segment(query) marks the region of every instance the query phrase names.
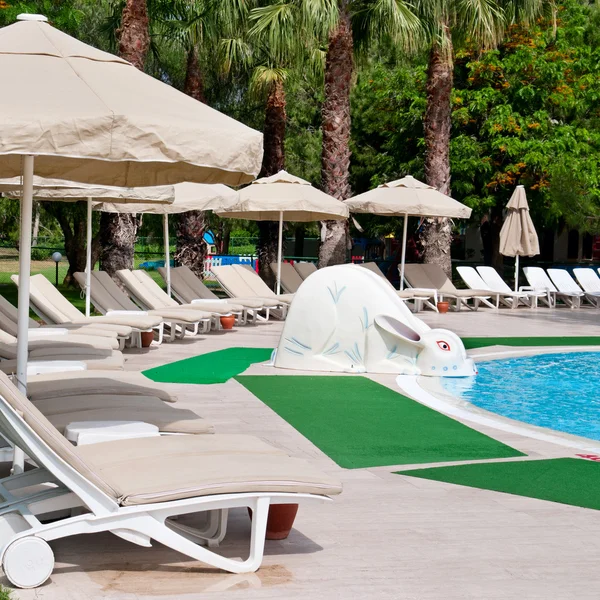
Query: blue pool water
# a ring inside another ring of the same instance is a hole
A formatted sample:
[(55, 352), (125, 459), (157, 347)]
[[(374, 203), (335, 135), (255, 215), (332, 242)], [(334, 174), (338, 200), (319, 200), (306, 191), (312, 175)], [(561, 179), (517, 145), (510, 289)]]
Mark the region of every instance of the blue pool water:
[(442, 384), (446, 390), (479, 407), (502, 416), (530, 424), (600, 441), (600, 352), (584, 352), (580, 353), (560, 353), (490, 361), (477, 363), (478, 376), (466, 378), (442, 378)]

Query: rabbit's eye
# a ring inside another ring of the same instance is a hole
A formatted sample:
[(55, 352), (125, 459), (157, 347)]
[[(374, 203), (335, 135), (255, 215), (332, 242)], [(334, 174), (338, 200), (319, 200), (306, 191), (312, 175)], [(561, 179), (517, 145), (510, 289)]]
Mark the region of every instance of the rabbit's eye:
[(437, 342), (437, 346), (438, 344), (439, 348), (445, 351), (450, 351), (450, 344), (442, 340), (438, 341)]

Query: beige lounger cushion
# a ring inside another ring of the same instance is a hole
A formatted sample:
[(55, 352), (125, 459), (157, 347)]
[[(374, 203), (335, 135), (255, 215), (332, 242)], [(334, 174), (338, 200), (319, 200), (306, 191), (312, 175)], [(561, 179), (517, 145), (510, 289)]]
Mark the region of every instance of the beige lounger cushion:
[[(85, 363), (87, 370), (116, 371), (124, 369), (124, 359), (121, 353), (116, 354), (114, 350), (112, 355), (106, 356), (89, 357), (81, 354), (71, 354), (57, 351), (49, 354), (36, 352), (29, 354), (29, 361), (79, 361)], [(11, 375), (16, 373), (17, 363), (16, 359), (0, 360), (0, 368), (3, 372)]]
[(198, 435), (211, 433), (215, 430), (212, 425), (190, 410), (186, 409), (179, 409), (167, 404), (156, 398), (141, 396), (113, 396), (110, 402), (101, 396), (90, 395), (85, 397), (73, 397), (48, 399), (36, 402), (35, 405), (62, 434), (69, 423), (84, 421), (140, 421), (157, 426), (161, 432), (166, 433)]
[(444, 296), (458, 298), (488, 297), (493, 294), (488, 290), (471, 290), (457, 289), (439, 266), (434, 264), (405, 264), (405, 275), (412, 287), (437, 289)]
[(277, 300), (272, 297), (266, 297), (262, 295), (257, 295), (253, 290), (239, 275), (233, 268), (233, 264), (228, 266), (215, 266), (211, 268), (213, 273), (227, 294), (237, 300), (239, 298), (253, 298), (262, 302), (264, 308), (275, 308), (278, 304)]
[(103, 372), (98, 370), (93, 372), (80, 371), (65, 373), (48, 373), (28, 377), (27, 392), (29, 397), (34, 400), (45, 398), (53, 398), (65, 396), (77, 396), (89, 393), (98, 394), (155, 396), (164, 401), (175, 402), (177, 397), (168, 391), (165, 385), (151, 381), (139, 372), (131, 371), (119, 372), (111, 371)]
[[(290, 263), (281, 263), (281, 285), (284, 291), (291, 294), (295, 293), (303, 282), (303, 280), (298, 273)], [(278, 264), (279, 263), (275, 262), (270, 264), (270, 268), (274, 275), (277, 276)]]
[(250, 492), (274, 492), (309, 493), (323, 495), (333, 495), (341, 492), (341, 485), (337, 480), (321, 472), (305, 461), (274, 453), (269, 446), (255, 439), (251, 442), (252, 450), (237, 440), (239, 436), (227, 436), (224, 444), (218, 439), (223, 436), (199, 436), (177, 437), (166, 436), (157, 438), (144, 438), (81, 446), (74, 449), (78, 456), (100, 476), (107, 486), (115, 490), (122, 505), (148, 504), (208, 495)]
[(283, 303), (291, 303), (294, 296), (293, 294), (284, 294), (276, 295), (252, 268), (246, 268), (242, 265), (230, 265), (240, 277), (245, 281), (256, 296), (273, 299)]
[(295, 262), (293, 266), (303, 280), (304, 280), (313, 273), (317, 271), (317, 267), (314, 263), (308, 262)]

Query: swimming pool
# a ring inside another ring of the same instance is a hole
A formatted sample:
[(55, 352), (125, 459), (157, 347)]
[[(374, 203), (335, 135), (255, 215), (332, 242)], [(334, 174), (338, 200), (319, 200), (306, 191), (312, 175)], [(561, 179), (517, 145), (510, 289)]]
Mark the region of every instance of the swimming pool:
[(478, 376), (466, 378), (441, 378), (443, 387), (451, 393), (479, 407), (502, 416), (526, 423), (600, 441), (600, 352), (583, 352), (579, 353), (557, 353), (482, 362), (477, 363)]

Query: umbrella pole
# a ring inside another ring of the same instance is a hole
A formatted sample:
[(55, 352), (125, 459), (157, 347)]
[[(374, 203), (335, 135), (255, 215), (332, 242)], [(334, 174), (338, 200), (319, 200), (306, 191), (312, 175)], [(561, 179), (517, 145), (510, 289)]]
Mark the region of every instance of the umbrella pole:
[(282, 243), (283, 221), (283, 213), (284, 212), (280, 211), (279, 216), (279, 224), (278, 247), (277, 270), (277, 279), (276, 294), (280, 296), (281, 280), (281, 274), (282, 252)]
[(514, 288), (516, 293), (518, 291), (518, 287), (519, 269), (519, 255), (516, 255), (515, 259), (515, 283)]
[(170, 261), (170, 246), (169, 237), (168, 218), (168, 214), (165, 213), (163, 216), (163, 233), (164, 241), (165, 263), (166, 274), (167, 294), (171, 297), (171, 284)]
[(86, 244), (86, 263), (85, 302), (85, 313), (86, 317), (90, 317), (91, 307), (91, 272), (93, 268), (92, 261), (92, 198), (87, 197), (87, 221)]
[(400, 290), (404, 290), (404, 280), (405, 262), (406, 256), (407, 236), (407, 232), (408, 214), (405, 214), (403, 221), (403, 233), (402, 250), (401, 261), (400, 284)]
[[(20, 212), (19, 274), (18, 299), (17, 350), (17, 388), (26, 395), (27, 380), (28, 340), (29, 320), (29, 297), (31, 257), (32, 224), (33, 188), (34, 156), (26, 155), (23, 159), (23, 182)], [(22, 473), (24, 469), (24, 454), (21, 449), (14, 447), (12, 472), (15, 474)]]

